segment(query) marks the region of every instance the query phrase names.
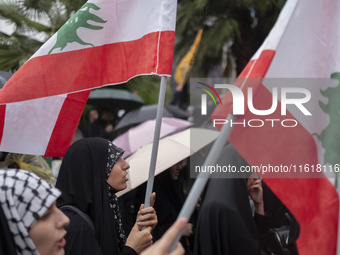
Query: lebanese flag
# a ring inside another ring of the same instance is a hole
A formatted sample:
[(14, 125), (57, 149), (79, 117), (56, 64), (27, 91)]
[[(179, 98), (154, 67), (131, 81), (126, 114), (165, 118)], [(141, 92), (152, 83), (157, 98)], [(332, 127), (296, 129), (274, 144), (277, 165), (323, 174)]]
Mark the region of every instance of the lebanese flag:
[(121, 84), (138, 75), (152, 75), (171, 76), (175, 30), (177, 4), (176, 0), (132, 0), (126, 1), (94, 0), (88, 2), (18, 70), (0, 91), (0, 151), (12, 152), (50, 156), (63, 156), (70, 144), (91, 89), (110, 85)]
[[(242, 116), (238, 116), (237, 122), (247, 121), (251, 119), (280, 119), (273, 128), (268, 124), (257, 128), (235, 124), (229, 140), (251, 166), (269, 165), (274, 166), (303, 167), (307, 164), (317, 166), (318, 162), (321, 167), (333, 165), (340, 162), (339, 108), (331, 109), (338, 104), (340, 96), (339, 92), (340, 52), (340, 0), (321, 0), (317, 1), (301, 0), (288, 0), (285, 5), (275, 25), (263, 44), (243, 70), (235, 84), (242, 88), (245, 96), (248, 86), (253, 88), (254, 105), (256, 109), (269, 109), (272, 104), (273, 86), (268, 78), (281, 78), (281, 84), (275, 86), (279, 89), (296, 86), (296, 81), (303, 81), (297, 87), (304, 87), (310, 91), (312, 96), (311, 100), (304, 106), (311, 112), (312, 116), (304, 116), (295, 105), (289, 105), (287, 115), (281, 116), (281, 103), (279, 102), (276, 111), (269, 116), (260, 116), (247, 112)], [(295, 178), (298, 175), (289, 175), (294, 178), (279, 178), (284, 176), (279, 174), (276, 178), (266, 178), (266, 174), (262, 175), (266, 183), (294, 215), (300, 224), (300, 234), (297, 242), (299, 254), (305, 255), (336, 254), (337, 244), (339, 201), (337, 192), (330, 180), (325, 177), (323, 173), (311, 173), (311, 166), (310, 171), (299, 176), (311, 178)], [(222, 102), (212, 115), (212, 119), (225, 119), (232, 111), (232, 98), (231, 93), (227, 93)], [(298, 126), (289, 128), (283, 127), (279, 122), (285, 119), (297, 120)], [(314, 78), (307, 81), (303, 79), (287, 79), (290, 78)]]

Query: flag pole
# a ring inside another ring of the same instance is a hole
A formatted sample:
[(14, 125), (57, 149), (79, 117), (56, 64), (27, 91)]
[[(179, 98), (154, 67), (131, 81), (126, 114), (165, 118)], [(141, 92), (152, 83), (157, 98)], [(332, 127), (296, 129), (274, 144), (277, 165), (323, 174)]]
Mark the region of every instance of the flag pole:
[(158, 104), (155, 127), (152, 151), (150, 162), (149, 174), (148, 178), (146, 191), (145, 195), (144, 206), (146, 208), (150, 206), (150, 199), (152, 192), (154, 180), (156, 162), (157, 158), (158, 148), (160, 135), (160, 131), (162, 122), (162, 118), (163, 114), (165, 97), (166, 87), (166, 77), (162, 75), (161, 80), (160, 87)]
[[(196, 179), (193, 185), (177, 218), (177, 219), (184, 218), (189, 219), (191, 216), (198, 201), (198, 200), (206, 185), (206, 184), (210, 177), (210, 172), (200, 172)], [(219, 157), (222, 150), (225, 145), (232, 130), (232, 127), (225, 124), (222, 128), (220, 134), (216, 139), (204, 163), (203, 167), (214, 165)], [(175, 248), (177, 243), (180, 239), (182, 235), (184, 230), (177, 235), (175, 240), (170, 247), (169, 252), (173, 251)], [(235, 121), (236, 117), (230, 114), (227, 119), (227, 123), (231, 123), (231, 121)]]
[[(340, 203), (339, 205), (338, 220), (338, 224), (337, 241), (337, 253), (335, 254), (340, 255)], [(334, 185), (337, 191), (338, 195), (339, 197), (340, 195), (340, 189), (338, 185), (339, 183), (339, 179), (340, 177), (338, 173), (335, 173), (335, 181)]]

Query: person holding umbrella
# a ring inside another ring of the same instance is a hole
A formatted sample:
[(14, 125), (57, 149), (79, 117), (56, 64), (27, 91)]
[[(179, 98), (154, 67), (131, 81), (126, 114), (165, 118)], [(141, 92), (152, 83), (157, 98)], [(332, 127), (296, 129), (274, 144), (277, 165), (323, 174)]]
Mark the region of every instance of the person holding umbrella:
[[(138, 254), (152, 244), (152, 239), (151, 230), (157, 225), (157, 217), (155, 211), (152, 207), (145, 208), (141, 205), (135, 224), (127, 238), (123, 229), (117, 199), (115, 193), (126, 188), (127, 176), (126, 170), (129, 170), (129, 164), (121, 157), (124, 151), (105, 139), (92, 137), (79, 140), (70, 146), (63, 160), (58, 177), (56, 187), (62, 191), (62, 195), (58, 201), (57, 204), (71, 220), (71, 223), (67, 229), (65, 252), (67, 254), (78, 255), (76, 254), (87, 255), (100, 254), (104, 255), (125, 254)], [(152, 200), (155, 201), (155, 194), (152, 194)], [(140, 232), (140, 227), (146, 228)]]
[[(158, 223), (153, 232), (154, 240), (157, 242), (176, 220), (185, 200), (185, 196), (183, 190), (183, 184), (180, 178), (181, 171), (183, 171), (187, 166), (187, 159), (185, 158), (169, 168), (155, 177), (153, 190), (157, 193), (157, 201), (154, 206), (155, 210), (157, 211)], [(183, 235), (180, 241), (185, 250), (185, 254), (192, 254), (191, 242), (192, 243), (191, 237), (193, 232), (193, 224), (188, 222), (184, 228)], [(146, 183), (137, 188), (135, 203), (135, 209), (143, 200), (146, 188)]]

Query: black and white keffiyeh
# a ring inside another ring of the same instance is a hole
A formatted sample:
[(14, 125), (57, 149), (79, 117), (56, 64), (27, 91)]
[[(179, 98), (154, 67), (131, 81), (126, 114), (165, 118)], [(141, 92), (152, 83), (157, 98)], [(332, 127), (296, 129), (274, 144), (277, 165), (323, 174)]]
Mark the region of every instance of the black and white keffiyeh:
[(54, 187), (30, 172), (22, 170), (12, 169), (0, 169), (0, 203), (5, 216), (7, 219), (9, 229), (13, 236), (16, 247), (17, 253), (24, 255), (39, 254), (33, 242), (29, 236), (29, 230), (38, 219), (42, 216), (61, 194), (59, 190)]
[[(123, 228), (118, 202), (117, 196), (115, 194), (117, 191), (112, 187), (108, 184), (107, 183), (108, 192), (110, 207), (113, 212), (116, 230), (118, 237), (118, 245), (121, 250), (126, 241), (126, 237), (125, 232)], [(124, 150), (116, 146), (112, 143), (108, 141), (108, 161), (106, 171), (106, 178), (108, 179), (112, 169), (115, 164), (119, 158), (120, 157), (124, 154)]]

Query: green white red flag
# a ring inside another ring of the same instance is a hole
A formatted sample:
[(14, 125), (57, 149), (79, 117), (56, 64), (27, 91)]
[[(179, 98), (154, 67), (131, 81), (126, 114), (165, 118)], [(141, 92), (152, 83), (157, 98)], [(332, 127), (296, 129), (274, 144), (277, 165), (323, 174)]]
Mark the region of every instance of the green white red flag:
[[(268, 109), (272, 104), (272, 87), (263, 82), (251, 82), (252, 78), (277, 78), (286, 79), (281, 88), (289, 87), (289, 78), (334, 78), (334, 85), (327, 87), (320, 82), (320, 86), (304, 83), (305, 88), (311, 92), (312, 97), (308, 104), (308, 109), (312, 114), (311, 118), (299, 115), (298, 108), (290, 107), (285, 118), (296, 120), (298, 124), (295, 128), (285, 128), (280, 125), (273, 126), (267, 125), (257, 128), (235, 124), (229, 140), (251, 166), (270, 165), (274, 166), (279, 165), (301, 167), (318, 165), (322, 167), (340, 164), (340, 137), (339, 133), (340, 123), (340, 99), (339, 73), (340, 69), (340, 2), (336, 0), (322, 0), (318, 1), (298, 0), (288, 0), (285, 5), (274, 27), (265, 41), (242, 72), (236, 82), (245, 94), (249, 86), (253, 87), (254, 103), (257, 109)], [(339, 201), (337, 191), (329, 179), (316, 177), (324, 177), (324, 173), (318, 173), (308, 178), (267, 178), (263, 175), (265, 181), (298, 220), (300, 227), (300, 235), (297, 242), (299, 253), (303, 255), (336, 254), (338, 229)], [(232, 93), (228, 93), (214, 112), (212, 119), (225, 119), (232, 111)], [(264, 121), (268, 116), (256, 116), (248, 111), (238, 118), (238, 122), (254, 118)], [(279, 101), (277, 109), (269, 118), (282, 120)]]
[(121, 84), (138, 75), (148, 75), (152, 74), (170, 76), (172, 65), (177, 5), (176, 0), (135, 0), (123, 1), (93, 0), (88, 2), (18, 70), (0, 91), (0, 151), (12, 152), (50, 156), (63, 156), (70, 144), (91, 89), (109, 85)]

